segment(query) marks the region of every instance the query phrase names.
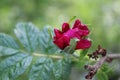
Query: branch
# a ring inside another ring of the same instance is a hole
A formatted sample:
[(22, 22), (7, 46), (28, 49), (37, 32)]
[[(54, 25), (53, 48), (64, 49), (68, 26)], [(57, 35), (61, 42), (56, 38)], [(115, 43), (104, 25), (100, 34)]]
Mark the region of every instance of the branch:
[(96, 69), (97, 70), (103, 65), (105, 61), (110, 62), (114, 59), (120, 59), (120, 54), (109, 54), (109, 55), (102, 57), (94, 66)]
[(117, 54), (113, 53), (107, 55), (107, 53), (106, 49), (102, 48), (100, 47), (102, 46), (98, 46), (98, 49), (94, 52), (93, 53), (88, 55), (89, 57), (95, 59), (95, 60), (98, 59), (99, 55), (101, 55), (102, 56), (96, 64), (92, 65), (85, 65), (85, 69), (89, 71), (88, 75), (86, 75), (86, 79), (92, 79), (95, 74), (96, 74), (98, 70), (104, 63), (105, 62), (109, 62), (109, 63), (114, 59), (120, 59), (120, 53)]
[(86, 79), (92, 79), (93, 77), (101, 66), (106, 62), (110, 62), (114, 59), (120, 59), (120, 54), (119, 53), (117, 54), (110, 54), (106, 56), (101, 57), (97, 63), (91, 66), (92, 65), (85, 65), (85, 69), (89, 71), (88, 76), (87, 74)]
[(120, 59), (120, 53), (112, 53), (106, 56), (110, 57), (108, 58), (115, 59)]

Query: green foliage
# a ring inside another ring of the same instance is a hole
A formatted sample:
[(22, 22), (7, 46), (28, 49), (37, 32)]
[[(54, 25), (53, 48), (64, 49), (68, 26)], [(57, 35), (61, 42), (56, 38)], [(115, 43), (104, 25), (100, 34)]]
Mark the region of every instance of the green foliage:
[(84, 58), (87, 53), (89, 49), (84, 49), (86, 50), (81, 50), (80, 53), (80, 60)]
[(27, 68), (28, 68), (31, 63), (32, 59), (32, 57), (27, 54), (21, 53), (19, 53), (15, 55), (7, 58), (1, 61), (0, 64), (0, 80), (14, 80), (19, 76), (24, 73)]
[(73, 54), (75, 50), (76, 46), (76, 39), (71, 39), (70, 41), (70, 45), (65, 48), (64, 51), (65, 52), (69, 54)]
[[(52, 42), (52, 39), (49, 34), (50, 31), (51, 34), (53, 30), (50, 26), (51, 30), (47, 27), (40, 31), (31, 23), (18, 23), (16, 26), (16, 28), (14, 30), (16, 36), (18, 40), (19, 41), (16, 41), (10, 36), (6, 34), (0, 33), (0, 80), (22, 80), (18, 78), (25, 75), (26, 75), (25, 78), (26, 76), (25, 80), (64, 80), (68, 79), (69, 74), (71, 69), (70, 68), (70, 61), (66, 58), (64, 58), (69, 56), (65, 56), (61, 53), (62, 54), (57, 53), (62, 56), (62, 58), (55, 61), (53, 57), (49, 57), (49, 53), (51, 52), (52, 54), (51, 56), (55, 54), (58, 49)], [(41, 52), (46, 55), (47, 56), (41, 56), (41, 53)], [(40, 56), (37, 56), (33, 54), (35, 54), (40, 55)], [(24, 80), (24, 78), (21, 79)], [(48, 31), (49, 29), (49, 32)]]
[(18, 45), (12, 37), (8, 35), (0, 33), (0, 46), (13, 48), (14, 49), (19, 49), (19, 46)]
[(61, 60), (53, 61), (52, 59), (48, 58), (39, 58), (34, 65), (33, 65), (29, 75), (29, 80), (67, 80), (68, 79), (68, 75), (70, 71), (69, 69), (70, 69), (68, 64), (69, 63), (63, 60)]
[(26, 51), (30, 52), (34, 52), (36, 50), (38, 37), (39, 33), (38, 34), (38, 30), (35, 26), (34, 28), (34, 25), (30, 23), (26, 24), (28, 23), (20, 23), (18, 24), (17, 24), (15, 29), (14, 30), (15, 33), (17, 37), (26, 50)]
[(108, 77), (106, 73), (100, 70), (97, 72), (97, 79), (100, 80), (108, 80)]
[(97, 76), (98, 80), (102, 80), (100, 79), (105, 80), (109, 80), (108, 75), (111, 75), (113, 73), (111, 68), (108, 68), (110, 67), (106, 64), (103, 64), (102, 66), (97, 73)]
[[(54, 35), (52, 27), (48, 26), (47, 26), (42, 29), (43, 30), (38, 33), (39, 34), (38, 37), (39, 35), (38, 39), (38, 43), (39, 45), (38, 46), (40, 47), (40, 51), (44, 53), (51, 54), (53, 54), (59, 50), (56, 46), (56, 45), (53, 44), (52, 39), (52, 38)], [(47, 45), (46, 46), (46, 44), (47, 44)]]

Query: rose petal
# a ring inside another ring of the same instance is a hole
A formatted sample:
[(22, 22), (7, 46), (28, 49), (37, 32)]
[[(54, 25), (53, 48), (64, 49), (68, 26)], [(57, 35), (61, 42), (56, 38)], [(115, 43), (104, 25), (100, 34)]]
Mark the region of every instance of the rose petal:
[(53, 37), (57, 39), (61, 37), (62, 36), (62, 32), (57, 29), (54, 29), (55, 36)]
[(81, 22), (78, 18), (74, 23), (73, 28), (74, 30), (74, 28), (78, 28), (81, 23)]
[(75, 38), (81, 39), (80, 38), (82, 37), (83, 33), (83, 31), (77, 28), (73, 29), (71, 29), (65, 33), (63, 34), (69, 37), (70, 39)]
[(63, 49), (69, 45), (70, 39), (66, 36), (62, 36), (62, 37), (58, 39), (53, 41), (59, 48), (63, 50)]
[(68, 31), (70, 28), (68, 23), (63, 23), (62, 27), (62, 31), (63, 33)]
[(89, 34), (89, 30), (85, 30), (81, 31), (83, 32), (82, 36), (87, 36)]
[(82, 25), (79, 25), (79, 29), (86, 30), (90, 30), (86, 27), (88, 26), (84, 24), (80, 24)]
[(86, 49), (91, 47), (91, 41), (90, 41), (86, 39), (81, 39), (83, 40), (78, 41), (76, 47), (76, 49)]
[(78, 28), (82, 30), (83, 34), (81, 35), (86, 36), (90, 33), (88, 32), (90, 32), (86, 25), (82, 24), (81, 25), (80, 24)]

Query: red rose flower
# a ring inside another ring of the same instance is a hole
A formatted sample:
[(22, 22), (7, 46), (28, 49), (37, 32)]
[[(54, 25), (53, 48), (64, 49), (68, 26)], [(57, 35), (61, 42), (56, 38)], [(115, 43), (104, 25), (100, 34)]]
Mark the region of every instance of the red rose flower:
[(90, 48), (91, 44), (91, 41), (87, 39), (85, 39), (85, 35), (86, 37), (89, 33), (90, 32), (86, 25), (81, 23), (80, 20), (76, 20), (74, 24), (72, 29), (71, 30), (68, 23), (63, 23), (62, 27), (62, 31), (58, 30), (59, 29), (54, 29), (54, 32), (55, 34), (53, 42), (61, 49), (63, 50), (65, 47), (69, 46), (70, 42), (71, 39), (76, 38), (78, 39), (76, 46), (76, 49), (85, 49)]

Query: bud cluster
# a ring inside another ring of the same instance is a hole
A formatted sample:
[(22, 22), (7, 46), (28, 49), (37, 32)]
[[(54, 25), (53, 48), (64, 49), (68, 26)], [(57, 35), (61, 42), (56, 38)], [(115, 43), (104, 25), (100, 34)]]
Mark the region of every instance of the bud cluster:
[(94, 52), (92, 54), (88, 54), (89, 58), (91, 58), (97, 60), (98, 56), (101, 55), (102, 57), (106, 56), (106, 49), (102, 48), (99, 44), (98, 47), (98, 49)]

